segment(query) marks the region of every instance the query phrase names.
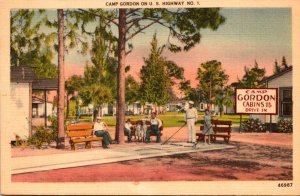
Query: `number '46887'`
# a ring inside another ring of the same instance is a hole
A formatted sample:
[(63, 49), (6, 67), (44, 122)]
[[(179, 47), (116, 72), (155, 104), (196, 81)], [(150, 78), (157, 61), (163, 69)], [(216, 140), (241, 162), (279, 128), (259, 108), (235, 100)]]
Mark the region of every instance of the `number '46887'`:
[(278, 187), (292, 187), (293, 183), (278, 183)]

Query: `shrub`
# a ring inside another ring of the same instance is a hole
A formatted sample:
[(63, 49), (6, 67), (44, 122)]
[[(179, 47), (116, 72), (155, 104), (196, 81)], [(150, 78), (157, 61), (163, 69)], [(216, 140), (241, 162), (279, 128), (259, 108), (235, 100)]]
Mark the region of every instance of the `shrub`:
[(292, 120), (286, 119), (279, 119), (279, 121), (277, 123), (277, 128), (278, 132), (285, 133), (292, 133), (293, 131), (293, 129)]
[(53, 140), (56, 141), (58, 136), (58, 123), (57, 116), (49, 116), (48, 119), (51, 123), (51, 127), (53, 131), (53, 138), (54, 136)]
[(37, 148), (41, 148), (44, 143), (48, 144), (48, 145), (55, 140), (54, 133), (54, 131), (46, 128), (42, 126), (38, 126), (40, 127), (37, 127), (34, 133), (31, 137), (28, 138), (27, 142), (32, 145), (36, 146)]
[(248, 120), (243, 122), (242, 125), (242, 130), (245, 132), (265, 132), (266, 128), (265, 130), (265, 126), (259, 119), (255, 119), (251, 118)]

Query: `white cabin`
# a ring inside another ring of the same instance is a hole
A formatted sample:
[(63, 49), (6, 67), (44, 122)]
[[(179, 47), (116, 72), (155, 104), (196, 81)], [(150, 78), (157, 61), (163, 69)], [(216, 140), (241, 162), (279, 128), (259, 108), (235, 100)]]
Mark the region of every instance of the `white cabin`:
[(266, 88), (277, 88), (278, 90), (278, 106), (277, 104), (278, 114), (276, 115), (252, 115), (253, 118), (258, 118), (264, 123), (277, 123), (280, 118), (292, 119), (293, 115), (293, 97), (292, 88), (293, 84), (292, 83), (293, 68), (294, 67), (290, 66), (278, 73), (270, 76), (263, 80), (262, 82)]

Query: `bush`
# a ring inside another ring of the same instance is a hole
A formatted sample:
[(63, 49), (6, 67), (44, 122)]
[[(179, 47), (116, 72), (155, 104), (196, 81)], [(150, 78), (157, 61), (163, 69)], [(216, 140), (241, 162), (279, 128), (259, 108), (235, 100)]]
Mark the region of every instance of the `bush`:
[(293, 129), (292, 120), (286, 119), (279, 119), (279, 121), (277, 123), (277, 131), (283, 133), (292, 133), (293, 131)]
[(259, 119), (255, 119), (251, 118), (248, 120), (243, 122), (242, 125), (242, 130), (245, 132), (265, 132), (266, 128), (265, 130), (265, 126)]
[(49, 146), (51, 142), (55, 141), (55, 135), (53, 130), (46, 129), (45, 127), (41, 126), (39, 127), (37, 127), (34, 133), (31, 137), (29, 137), (27, 141), (29, 145), (30, 144), (36, 146), (37, 148), (41, 148), (44, 143), (48, 144)]

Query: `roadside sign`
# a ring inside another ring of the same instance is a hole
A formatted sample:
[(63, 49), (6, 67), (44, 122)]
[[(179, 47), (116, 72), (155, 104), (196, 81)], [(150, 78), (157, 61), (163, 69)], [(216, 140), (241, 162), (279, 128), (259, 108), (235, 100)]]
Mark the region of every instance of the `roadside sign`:
[(274, 114), (274, 115), (278, 113), (278, 89), (276, 88), (266, 88), (246, 89), (236, 88), (235, 93), (235, 99), (236, 113), (239, 114)]

